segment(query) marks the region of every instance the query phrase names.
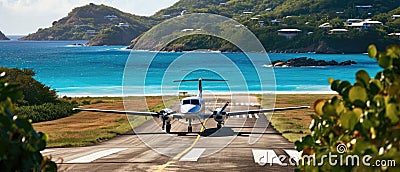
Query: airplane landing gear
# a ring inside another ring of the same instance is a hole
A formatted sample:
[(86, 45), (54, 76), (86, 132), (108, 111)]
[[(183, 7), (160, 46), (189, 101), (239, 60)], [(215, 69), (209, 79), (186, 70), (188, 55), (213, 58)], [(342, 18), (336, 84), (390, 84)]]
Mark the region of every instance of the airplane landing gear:
[(221, 123), (218, 123), (217, 125), (217, 129), (220, 129), (222, 127)]
[(166, 127), (166, 131), (168, 134), (169, 132), (170, 134), (171, 126), (170, 122), (167, 122)]
[(189, 133), (193, 132), (192, 131), (192, 124), (191, 126), (192, 119), (189, 119), (188, 132)]

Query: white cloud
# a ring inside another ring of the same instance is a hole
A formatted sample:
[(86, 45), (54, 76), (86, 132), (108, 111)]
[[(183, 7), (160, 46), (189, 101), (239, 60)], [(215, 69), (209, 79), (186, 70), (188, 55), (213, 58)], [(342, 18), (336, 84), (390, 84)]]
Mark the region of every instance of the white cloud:
[(39, 28), (45, 28), (51, 26), (52, 22), (66, 16), (73, 8), (91, 3), (108, 5), (116, 8), (122, 11), (139, 15), (146, 15), (148, 16), (163, 8), (170, 6), (179, 0), (105, 0), (0, 0), (0, 30), (7, 35), (16, 34), (26, 34), (35, 32)]

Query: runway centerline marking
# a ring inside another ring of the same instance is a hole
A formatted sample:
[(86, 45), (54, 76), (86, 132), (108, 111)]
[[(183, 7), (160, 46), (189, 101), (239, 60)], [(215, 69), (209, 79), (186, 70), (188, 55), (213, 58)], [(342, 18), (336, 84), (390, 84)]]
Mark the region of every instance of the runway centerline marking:
[(41, 153), (45, 153), (54, 152), (56, 150), (52, 149), (46, 149), (39, 152)]
[(65, 162), (67, 163), (88, 163), (100, 158), (116, 153), (128, 149), (126, 148), (111, 148), (113, 149), (109, 149), (101, 151), (100, 151), (87, 155)]
[(204, 148), (194, 148), (186, 154), (181, 158), (180, 159), (179, 161), (197, 161), (202, 154), (206, 149)]
[[(159, 168), (155, 171), (159, 172), (163, 171), (165, 168), (174, 163), (178, 160), (185, 154), (189, 152), (199, 140), (201, 136), (200, 132), (201, 133), (205, 130), (204, 125), (205, 127), (207, 120), (210, 118), (206, 118), (203, 122), (203, 124), (201, 128), (199, 133), (194, 141), (191, 146), (190, 146), (186, 149), (177, 155), (171, 160), (173, 161), (168, 161), (168, 162), (158, 167)], [(215, 101), (215, 105), (218, 101), (218, 96)], [(214, 104), (214, 108), (215, 110), (215, 106)]]

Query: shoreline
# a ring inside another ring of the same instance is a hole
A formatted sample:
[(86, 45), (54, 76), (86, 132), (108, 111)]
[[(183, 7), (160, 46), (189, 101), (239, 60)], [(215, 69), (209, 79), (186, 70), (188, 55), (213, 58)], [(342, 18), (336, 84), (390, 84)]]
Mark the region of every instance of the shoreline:
[[(234, 92), (234, 94), (258, 94), (256, 95), (265, 94), (286, 95), (328, 95), (337, 94), (337, 92), (333, 91), (276, 91), (274, 92)], [(61, 98), (65, 96), (68, 97), (128, 97), (149, 96), (180, 96), (180, 94), (159, 94), (155, 93), (141, 94), (130, 94), (126, 95), (120, 94), (87, 94), (83, 93), (85, 94), (63, 94), (57, 95)], [(229, 92), (215, 92), (217, 93), (213, 93), (213, 95), (227, 95), (232, 94)], [(186, 96), (187, 95), (195, 95), (198, 93), (187, 92)], [(208, 92), (204, 93), (207, 94), (207, 93)]]
[[(130, 50), (129, 45), (103, 45), (99, 46), (93, 45), (85, 45), (90, 40), (18, 40), (22, 37), (27, 36), (28, 35), (5, 35), (8, 36), (6, 37), (11, 36), (10, 40), (0, 40), (2, 42), (72, 42), (70, 43), (77, 42), (87, 42), (82, 45), (75, 45), (69, 44), (69, 46), (74, 47), (99, 47), (106, 46), (104, 47), (111, 46), (122, 46), (121, 50), (125, 50), (143, 52), (174, 53), (191, 53), (195, 52), (204, 53), (244, 53), (240, 51), (222, 51), (218, 50), (206, 49), (211, 51), (198, 51), (194, 50), (182, 51), (164, 51), (166, 50), (160, 51), (156, 51), (148, 49), (131, 49)], [(264, 52), (244, 52), (246, 53), (257, 53), (278, 54), (311, 54), (332, 55), (344, 55), (363, 54), (367, 54), (367, 52), (353, 52), (331, 53), (315, 52), (305, 51), (285, 51), (271, 50), (267, 50)], [(12, 39), (13, 38), (18, 38), (19, 39)]]

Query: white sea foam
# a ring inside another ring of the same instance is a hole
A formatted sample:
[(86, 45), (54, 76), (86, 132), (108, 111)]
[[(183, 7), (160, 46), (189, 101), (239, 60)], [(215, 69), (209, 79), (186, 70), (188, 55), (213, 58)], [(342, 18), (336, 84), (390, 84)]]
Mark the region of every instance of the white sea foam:
[[(73, 97), (117, 97), (138, 96), (176, 96), (180, 94), (178, 93), (162, 93), (164, 94), (158, 93), (149, 93), (139, 94), (141, 93), (133, 94), (113, 93), (103, 93), (83, 92), (76, 93), (72, 92), (64, 92), (59, 94), (60, 97), (64, 96)], [(240, 94), (274, 94), (279, 95), (300, 94), (311, 94), (309, 95), (318, 94), (337, 94), (336, 92), (332, 91), (265, 91), (263, 92), (259, 91), (239, 92), (218, 92), (212, 91), (211, 94), (215, 95), (219, 95)], [(196, 95), (198, 91), (190, 91), (186, 93), (189, 95)]]

